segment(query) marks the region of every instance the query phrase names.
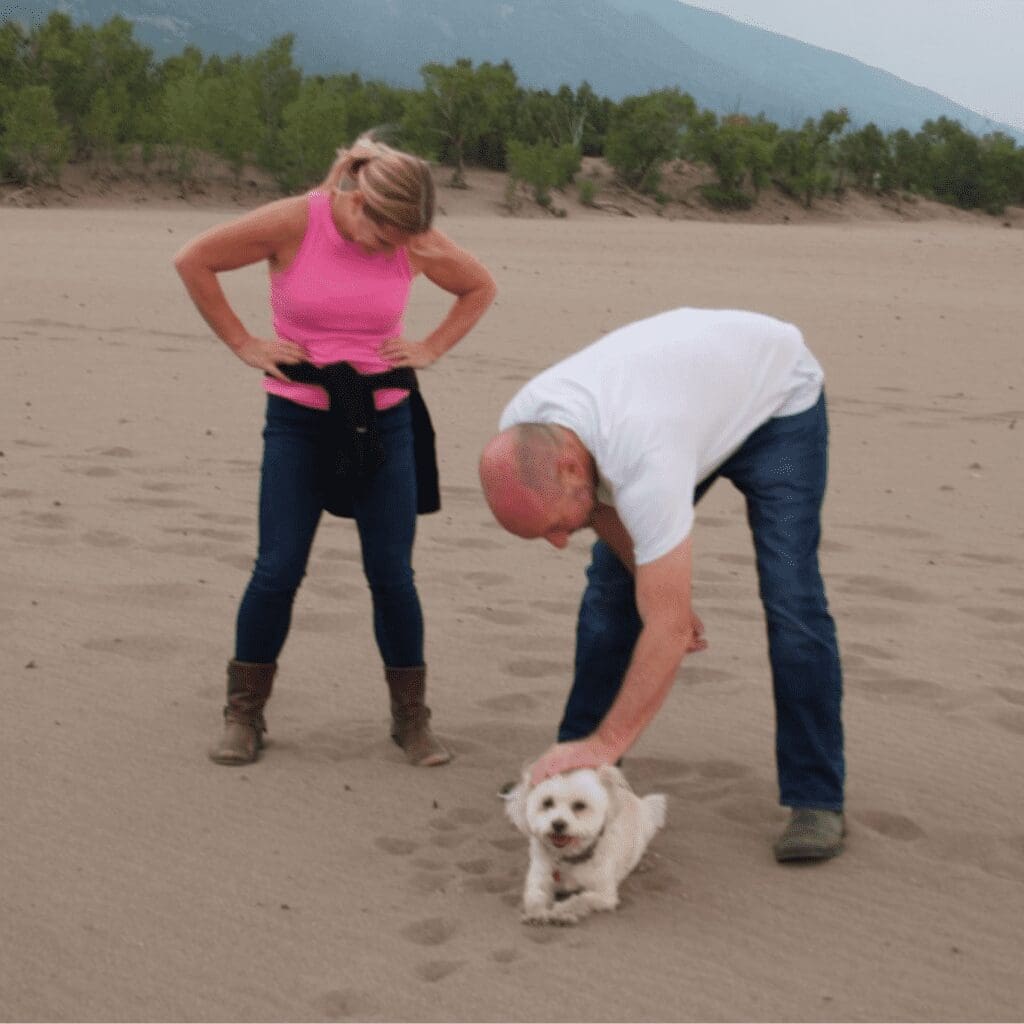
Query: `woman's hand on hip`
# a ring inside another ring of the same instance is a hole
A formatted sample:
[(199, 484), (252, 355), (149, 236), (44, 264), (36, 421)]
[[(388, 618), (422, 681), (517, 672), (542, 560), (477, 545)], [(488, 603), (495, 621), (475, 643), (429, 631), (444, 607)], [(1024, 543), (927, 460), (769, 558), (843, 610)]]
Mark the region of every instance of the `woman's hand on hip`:
[(278, 364), (291, 365), (306, 361), (307, 357), (303, 349), (292, 342), (280, 339), (271, 340), (250, 336), (243, 344), (234, 350), (236, 355), (248, 365), (261, 370), (273, 377), (284, 382), (288, 381), (286, 374), (280, 369)]
[(422, 369), (432, 364), (438, 357), (424, 342), (411, 342), (399, 337), (386, 340), (378, 351), (381, 357), (395, 367), (410, 367), (414, 369)]

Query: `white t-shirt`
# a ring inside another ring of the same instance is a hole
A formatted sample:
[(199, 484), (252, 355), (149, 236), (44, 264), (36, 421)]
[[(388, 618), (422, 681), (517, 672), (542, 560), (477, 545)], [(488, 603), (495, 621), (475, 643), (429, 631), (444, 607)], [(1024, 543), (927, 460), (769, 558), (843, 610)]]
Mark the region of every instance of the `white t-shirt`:
[(500, 418), (500, 430), (524, 422), (555, 423), (573, 431), (596, 460), (599, 501), (613, 505), (633, 541), (636, 564), (650, 563), (670, 551), (688, 536), (694, 520), (693, 496), (696, 485), (721, 465), (755, 430), (771, 418), (796, 414), (811, 408), (819, 398), (823, 382), (823, 369), (806, 347), (798, 327), (764, 315), (741, 311), (681, 308), (622, 327), (539, 374), (515, 395)]

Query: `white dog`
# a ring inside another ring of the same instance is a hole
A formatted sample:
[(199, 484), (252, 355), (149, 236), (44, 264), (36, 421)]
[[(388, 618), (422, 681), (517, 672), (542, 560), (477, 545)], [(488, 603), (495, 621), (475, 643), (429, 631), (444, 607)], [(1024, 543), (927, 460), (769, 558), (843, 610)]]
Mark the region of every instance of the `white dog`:
[(609, 765), (596, 770), (582, 769), (547, 779), (531, 788), (528, 770), (520, 781), (506, 796), (506, 813), (514, 825), (530, 838), (530, 860), (523, 897), (523, 922), (530, 923), (574, 924), (590, 912), (613, 910), (618, 906), (618, 886), (639, 862), (652, 838), (665, 822), (666, 796), (654, 793), (641, 799), (633, 792), (620, 770)]

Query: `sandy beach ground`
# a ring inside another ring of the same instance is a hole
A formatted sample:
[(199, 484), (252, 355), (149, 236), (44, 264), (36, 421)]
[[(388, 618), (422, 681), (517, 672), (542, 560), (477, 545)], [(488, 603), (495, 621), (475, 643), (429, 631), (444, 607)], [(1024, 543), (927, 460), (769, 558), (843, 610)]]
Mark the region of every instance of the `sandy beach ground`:
[[(0, 210), (0, 577), (0, 780), (0, 1017), (5, 1020), (1012, 1021), (1024, 1015), (1024, 669), (1024, 386), (1020, 288), (1024, 231), (975, 218), (760, 225), (601, 215), (515, 219), (450, 201), (439, 225), (492, 267), (501, 295), (478, 331), (421, 378), (439, 435), (444, 510), (420, 521), (416, 552), (436, 728), (458, 755), (445, 769), (411, 770), (387, 737), (387, 706), (352, 525), (323, 521), (268, 714), (271, 743), (259, 764), (236, 770), (210, 764), (237, 604), (254, 556), (262, 394), (258, 378), (213, 338), (185, 297), (170, 261), (186, 238), (238, 211), (175, 205)], [(530, 929), (517, 919), (526, 845), (505, 819), (494, 790), (549, 743), (568, 687), (576, 609), (589, 542), (581, 534), (564, 553), (501, 533), (479, 495), (475, 463), (505, 401), (531, 374), (617, 325), (676, 305), (750, 307), (797, 322), (826, 369), (834, 440), (822, 559), (846, 664), (848, 851), (829, 865), (778, 867), (769, 848), (786, 814), (777, 804), (769, 675), (749, 537), (739, 496), (721, 482), (701, 506), (694, 535), (696, 601), (711, 649), (688, 660), (664, 709), (626, 760), (636, 790), (668, 794), (669, 823), (623, 891), (622, 909), (570, 929)], [(265, 270), (251, 267), (225, 279), (230, 298), (252, 329), (269, 331)], [(408, 334), (425, 333), (445, 308), (444, 295), (417, 283)]]

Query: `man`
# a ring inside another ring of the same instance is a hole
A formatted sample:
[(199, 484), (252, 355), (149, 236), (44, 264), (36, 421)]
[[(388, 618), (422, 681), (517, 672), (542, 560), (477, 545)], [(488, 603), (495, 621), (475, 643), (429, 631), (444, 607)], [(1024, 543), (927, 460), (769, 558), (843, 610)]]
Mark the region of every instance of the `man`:
[(730, 480), (745, 495), (766, 618), (776, 711), (776, 754), (781, 802), (793, 812), (773, 851), (778, 861), (828, 859), (842, 850), (844, 765), (841, 707), (842, 678), (836, 636), (818, 566), (820, 511), (826, 483), (828, 435), (822, 370), (793, 325), (751, 312), (684, 308), (651, 317), (613, 332), (535, 377), (511, 400), (479, 463), (485, 497), (497, 521), (511, 533), (565, 547), (571, 534), (589, 525), (597, 534), (578, 623), (574, 680), (555, 744), (531, 767), (533, 781), (565, 771), (617, 762), (657, 713), (686, 654), (704, 648), (703, 626), (691, 608), (694, 505), (719, 476)]

